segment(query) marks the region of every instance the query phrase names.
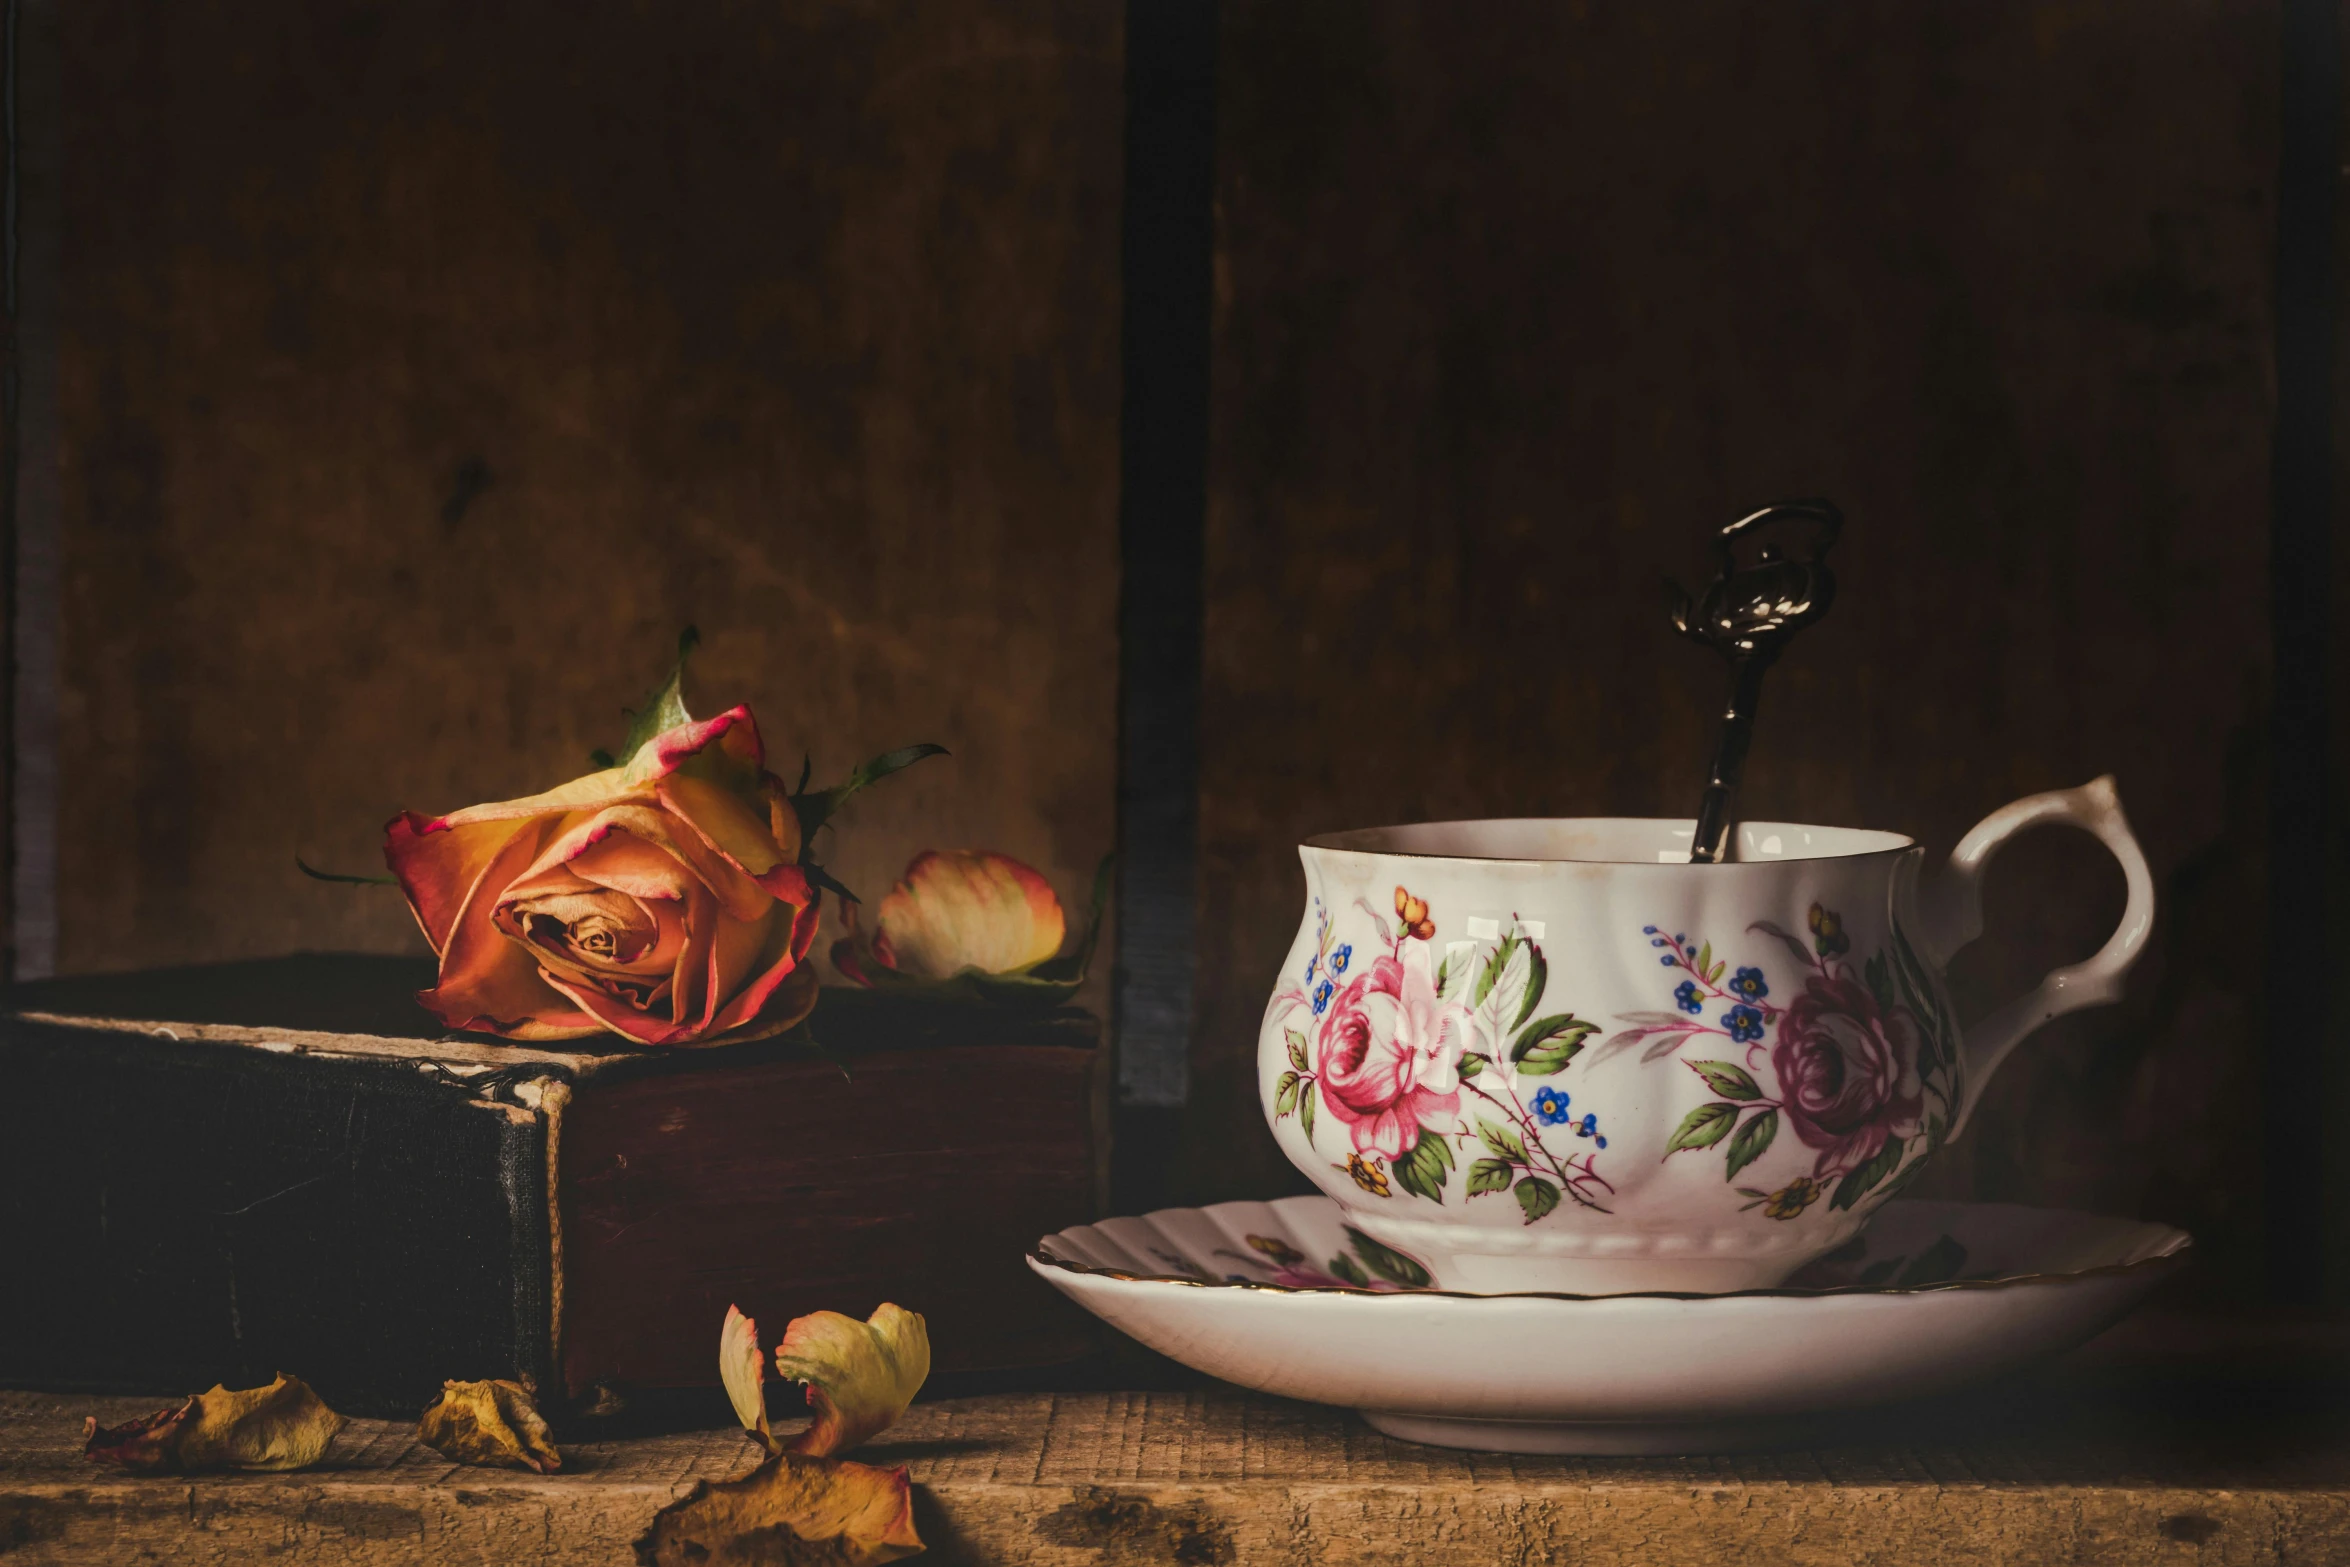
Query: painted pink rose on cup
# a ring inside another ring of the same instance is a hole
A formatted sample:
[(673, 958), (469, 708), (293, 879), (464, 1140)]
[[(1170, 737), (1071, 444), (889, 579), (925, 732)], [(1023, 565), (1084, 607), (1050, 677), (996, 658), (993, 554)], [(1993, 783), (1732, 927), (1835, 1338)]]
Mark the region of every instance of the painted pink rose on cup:
[(1318, 1071), (1323, 1105), (1347, 1124), (1356, 1151), (1397, 1159), (1417, 1146), (1423, 1123), (1449, 1117), (1460, 1107), (1458, 1066), (1465, 1045), (1466, 1013), (1439, 1000), (1425, 941), (1405, 939), (1398, 956), (1381, 956), (1344, 987), (1330, 1004), (1319, 1034)]
[(1815, 1170), (1821, 1176), (1853, 1169), (1875, 1157), (1890, 1138), (1906, 1138), (1918, 1130), (1924, 1108), (1919, 1068), (1919, 1021), (1905, 1005), (1882, 1007), (1864, 984), (1842, 973), (1809, 977), (1804, 993), (1791, 1002), (1780, 1019), (1771, 1060), (1781, 1088), (1781, 1108), (1803, 1144), (1820, 1151)]

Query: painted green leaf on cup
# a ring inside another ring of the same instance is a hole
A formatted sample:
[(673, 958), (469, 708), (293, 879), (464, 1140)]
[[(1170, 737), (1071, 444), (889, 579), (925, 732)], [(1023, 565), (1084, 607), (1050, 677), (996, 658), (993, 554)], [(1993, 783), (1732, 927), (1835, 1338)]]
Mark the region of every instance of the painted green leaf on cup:
[(1286, 1029), (1285, 1042), (1288, 1057), (1296, 1071), (1302, 1074), (1310, 1070), (1305, 1037), (1298, 1029)]
[(1515, 1194), (1525, 1215), (1525, 1222), (1530, 1224), (1544, 1217), (1557, 1208), (1561, 1200), (1561, 1189), (1550, 1181), (1534, 1176), (1529, 1176), (1516, 1183)]
[(1512, 1183), (1515, 1171), (1513, 1165), (1504, 1158), (1480, 1158), (1472, 1163), (1468, 1172), (1467, 1187), (1469, 1196), (1483, 1195), (1508, 1189)]
[(1284, 1071), (1278, 1079), (1275, 1104), (1277, 1116), (1285, 1116), (1293, 1112), (1297, 1105), (1300, 1081), (1299, 1074), (1294, 1071)]
[(1687, 1114), (1668, 1140), (1667, 1153), (1711, 1147), (1729, 1134), (1740, 1109), (1734, 1104), (1717, 1102), (1699, 1106)]
[(1685, 1063), (1703, 1079), (1712, 1091), (1728, 1099), (1751, 1102), (1762, 1097), (1761, 1090), (1753, 1078), (1743, 1067), (1731, 1062), (1716, 1060), (1705, 1060)]
[(1514, 1128), (1481, 1118), (1477, 1123), (1477, 1132), (1484, 1145), (1500, 1158), (1523, 1164), (1528, 1162), (1527, 1150), (1523, 1141)]
[(1579, 1019), (1569, 1012), (1538, 1018), (1519, 1032), (1510, 1049), (1510, 1060), (1521, 1074), (1533, 1076), (1554, 1075), (1564, 1069), (1582, 1049), (1589, 1037), (1597, 1031), (1597, 1025)]
[(1877, 1154), (1868, 1161), (1845, 1176), (1830, 1199), (1831, 1209), (1849, 1209), (1890, 1174), (1900, 1161), (1907, 1145), (1901, 1140), (1888, 1138)]
[(1502, 978), (1517, 950), (1520, 939), (1514, 930), (1504, 937), (1481, 969), (1471, 995), (1470, 1006), (1474, 1008), (1483, 1005)]
[(1486, 1059), (1481, 1055), (1472, 1054), (1463, 1056), (1458, 1068), (1459, 1077), (1465, 1081), (1475, 1079), (1486, 1067)]
[(1317, 1084), (1309, 1079), (1303, 1084), (1299, 1099), (1298, 1108), (1301, 1125), (1310, 1145), (1313, 1138), (1317, 1107)]
[(1372, 1273), (1388, 1282), (1412, 1289), (1426, 1288), (1433, 1283), (1432, 1275), (1416, 1260), (1387, 1246), (1363, 1232), (1350, 1226), (1345, 1229), (1355, 1254)]
[(1547, 988), (1547, 962), (1538, 944), (1529, 940), (1526, 945), (1529, 956), (1529, 964), (1522, 999), (1510, 1026), (1513, 1030), (1526, 1023)]
[(1776, 1109), (1768, 1109), (1748, 1118), (1731, 1139), (1727, 1152), (1725, 1180), (1731, 1179), (1762, 1155), (1772, 1143), (1778, 1130), (1779, 1117)]
[(1330, 1259), (1328, 1270), (1335, 1276), (1356, 1287), (1367, 1288), (1371, 1285), (1371, 1278), (1354, 1259), (1343, 1254)]
[(1448, 1173), (1455, 1165), (1454, 1154), (1445, 1138), (1431, 1130), (1423, 1129), (1419, 1141), (1410, 1152), (1392, 1163), (1393, 1174), (1405, 1190), (1441, 1204)]
[(1890, 1011), (1897, 1003), (1889, 964), (1885, 953), (1879, 952), (1871, 957), (1864, 966), (1864, 975), (1869, 991), (1881, 1010)]

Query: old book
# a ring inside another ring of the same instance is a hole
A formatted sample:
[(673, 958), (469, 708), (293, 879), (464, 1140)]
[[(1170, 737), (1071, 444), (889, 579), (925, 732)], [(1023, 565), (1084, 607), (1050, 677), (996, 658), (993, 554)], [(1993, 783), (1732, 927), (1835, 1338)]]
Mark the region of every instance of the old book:
[(1089, 1322), (1028, 1273), (1022, 1257), (1036, 1237), (1094, 1215), (1100, 1190), (1104, 1083), (1095, 1021), (1085, 1013), (980, 1010), (829, 990), (806, 1027), (783, 1039), (705, 1050), (527, 1047), (445, 1032), (410, 1000), (430, 966), (390, 957), (308, 954), (282, 959), (18, 986), (0, 1037), (0, 1384), (165, 1392), (298, 1374), (347, 1413), (413, 1414), (447, 1378), (524, 1377), (578, 1408), (647, 1391), (714, 1386), (718, 1328), (729, 1303), (754, 1315), (771, 1341), (791, 1316), (822, 1308), (864, 1315), (885, 1298), (927, 1314), (941, 1372), (1039, 1366), (1080, 1356), (1095, 1343)]

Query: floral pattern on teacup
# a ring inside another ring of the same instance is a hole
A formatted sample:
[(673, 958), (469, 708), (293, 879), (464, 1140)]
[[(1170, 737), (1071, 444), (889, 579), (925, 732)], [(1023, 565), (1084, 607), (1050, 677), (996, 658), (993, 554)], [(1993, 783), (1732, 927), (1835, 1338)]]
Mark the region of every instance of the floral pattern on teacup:
[(1737, 1048), (1729, 1058), (1683, 1061), (1716, 1097), (1690, 1111), (1668, 1140), (1667, 1155), (1724, 1146), (1725, 1180), (1731, 1180), (1770, 1149), (1784, 1123), (1815, 1157), (1812, 1169), (1772, 1191), (1738, 1186), (1745, 1208), (1779, 1221), (1798, 1218), (1825, 1196), (1830, 1209), (1847, 1209), (1879, 1187), (1885, 1197), (1907, 1182), (1944, 1137), (1958, 1093), (1955, 1026), (1922, 964), (1897, 926), (1890, 945), (1856, 970), (1840, 914), (1814, 903), (1808, 914), (1811, 943), (1766, 920), (1748, 928), (1779, 940), (1803, 966), (1800, 989), (1781, 1006), (1761, 965), (1731, 967), (1710, 945), (1655, 926), (1643, 927), (1665, 968), (1686, 974), (1671, 991), (1676, 1011), (1626, 1014), (1609, 1047), (1645, 1043), (1644, 1060), (1676, 1053), (1696, 1039), (1718, 1038)]
[(1520, 1079), (1556, 1077), (1598, 1029), (1569, 1011), (1544, 1012), (1549, 970), (1536, 931), (1517, 921), (1492, 922), (1490, 935), (1447, 943), (1442, 960), (1432, 959), (1435, 919), (1427, 901), (1398, 885), (1394, 897), (1396, 925), (1362, 899), (1354, 906), (1377, 939), (1366, 967), (1338, 986), (1371, 934), (1341, 943), (1330, 910), (1315, 900), (1316, 942), (1296, 984), (1275, 993), (1268, 1020), (1280, 1022), (1289, 1063), (1274, 1085), (1275, 1120), (1297, 1116), (1310, 1146), (1323, 1108), (1346, 1129), (1346, 1158), (1335, 1166), (1371, 1197), (1406, 1195), (1441, 1204), (1466, 1154), (1466, 1200), (1510, 1192), (1530, 1225), (1568, 1202), (1603, 1212), (1614, 1187), (1598, 1170), (1597, 1155), (1608, 1146), (1598, 1112), (1552, 1082), (1526, 1093)]

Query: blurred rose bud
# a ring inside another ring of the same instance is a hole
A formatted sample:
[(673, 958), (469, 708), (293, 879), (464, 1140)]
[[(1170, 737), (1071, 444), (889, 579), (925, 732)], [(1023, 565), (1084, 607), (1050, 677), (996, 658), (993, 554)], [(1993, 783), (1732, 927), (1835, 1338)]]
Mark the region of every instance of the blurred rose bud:
[(870, 936), (860, 929), (853, 904), (843, 914), (850, 933), (831, 948), (834, 965), (848, 978), (868, 986), (880, 981), (876, 968), (913, 981), (943, 981), (970, 970), (991, 975), (1022, 974), (1056, 955), (1065, 936), (1065, 915), (1051, 887), (1036, 870), (1010, 857), (986, 851), (926, 851), (914, 859), (895, 888), (882, 900)]

